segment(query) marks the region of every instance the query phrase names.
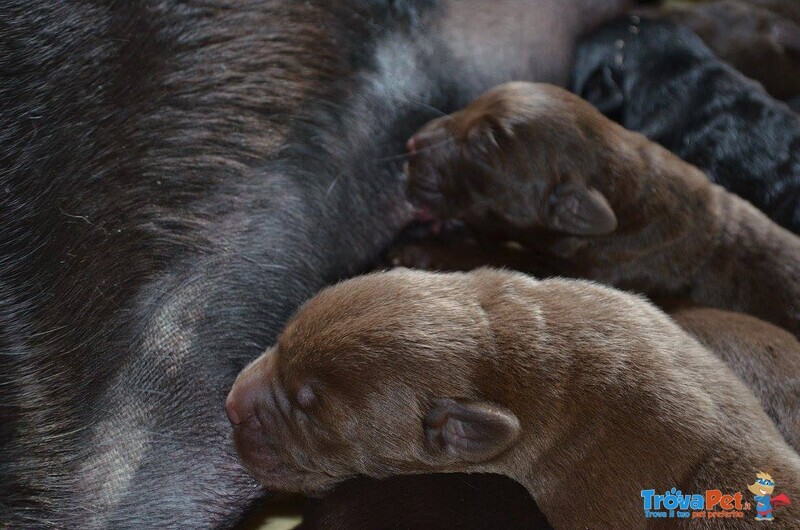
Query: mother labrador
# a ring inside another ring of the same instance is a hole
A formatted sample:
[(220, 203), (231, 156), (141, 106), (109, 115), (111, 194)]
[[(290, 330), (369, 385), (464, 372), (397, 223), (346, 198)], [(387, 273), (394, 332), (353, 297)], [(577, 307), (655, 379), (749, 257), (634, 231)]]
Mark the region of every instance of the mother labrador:
[(348, 0), (340, 2), (276, 0), (138, 0), (109, 3), (0, 0), (0, 348), (0, 451), (0, 527), (230, 527), (262, 493), (234, 459), (222, 402), (237, 372), (269, 344), (297, 305), (326, 284), (366, 268), (409, 215), (401, 199), (399, 159), (406, 136), (441, 111), (451, 112), (495, 84), (515, 78), (565, 83), (576, 34), (625, 10), (625, 0), (500, 0), (487, 9), (480, 0)]

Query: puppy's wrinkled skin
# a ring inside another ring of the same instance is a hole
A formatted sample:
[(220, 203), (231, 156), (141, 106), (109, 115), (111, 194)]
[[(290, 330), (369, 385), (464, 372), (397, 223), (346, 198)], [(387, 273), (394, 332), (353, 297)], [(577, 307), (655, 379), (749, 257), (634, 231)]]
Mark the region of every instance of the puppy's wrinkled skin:
[[(247, 468), (270, 488), (316, 493), (357, 474), (374, 477), (433, 472), (478, 472), (503, 474), (523, 484), (555, 528), (600, 527), (644, 528), (640, 490), (678, 488), (687, 493), (714, 488), (739, 490), (753, 469), (768, 468), (790, 497), (800, 495), (800, 458), (787, 446), (753, 396), (724, 365), (661, 312), (639, 298), (582, 281), (558, 280), (536, 281), (520, 274), (483, 269), (469, 274), (438, 274), (401, 270), (349, 280), (324, 291), (301, 308), (271, 349), (241, 373), (228, 398), (227, 410), (235, 426), (237, 448)], [(783, 509), (775, 525), (794, 529), (800, 522), (796, 505)], [(732, 520), (729, 528), (749, 528), (750, 520)], [(564, 492), (570, 492), (569, 509), (564, 509)]]
[(672, 5), (660, 10), (653, 9), (643, 10), (637, 13), (645, 18), (668, 19), (688, 26), (700, 36), (719, 58), (729, 63), (747, 76), (762, 83), (768, 92), (779, 99), (786, 99), (800, 94), (800, 4), (795, 0), (718, 0), (710, 2)]
[(555, 86), (529, 83), (510, 83), (487, 92), (463, 110), (429, 123), (409, 140), (410, 157), (407, 170), (411, 195), (436, 216), (460, 219), (490, 239), (511, 240), (543, 253), (558, 264), (555, 273), (586, 278), (653, 296), (688, 296), (695, 304), (750, 313), (798, 334), (800, 325), (800, 243), (796, 236), (776, 225), (748, 203), (709, 181), (701, 171), (639, 134), (611, 122), (585, 101)]
[(716, 56), (691, 29), (670, 23), (641, 20), (632, 17), (605, 26), (585, 38), (579, 48), (573, 77), (572, 90), (629, 130), (638, 131), (704, 171), (710, 179), (749, 201), (777, 223), (796, 233), (800, 232), (800, 151), (796, 147), (800, 141), (800, 117), (783, 103), (775, 100), (759, 85)]

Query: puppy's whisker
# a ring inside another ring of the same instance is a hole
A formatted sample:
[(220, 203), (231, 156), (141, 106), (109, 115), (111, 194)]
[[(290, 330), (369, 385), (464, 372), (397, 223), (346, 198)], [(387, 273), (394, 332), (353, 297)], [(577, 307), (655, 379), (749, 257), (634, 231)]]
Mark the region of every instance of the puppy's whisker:
[(374, 160), (374, 163), (378, 164), (390, 162), (397, 160), (407, 159), (410, 155), (407, 153), (402, 153), (404, 154), (392, 155)]
[(414, 104), (422, 108), (436, 112), (440, 117), (449, 115), (442, 110), (424, 101), (413, 98), (405, 97), (406, 101), (409, 103)]
[(419, 107), (421, 109), (429, 110), (435, 112), (439, 116), (445, 116), (449, 114), (442, 110), (423, 100), (417, 98), (406, 96), (399, 95), (397, 99), (402, 102)]
[(455, 143), (455, 138), (449, 137), (444, 140), (429, 145), (415, 150), (417, 152), (424, 152), (431, 149), (444, 145)]
[[(396, 160), (408, 158), (410, 156), (409, 152), (396, 155), (391, 155), (386, 157), (380, 158), (375, 160), (374, 163), (378, 164), (382, 163), (389, 162)], [(417, 148), (416, 153), (424, 152), (438, 147), (447, 144), (454, 143), (456, 139), (450, 138), (447, 139), (418, 149)]]

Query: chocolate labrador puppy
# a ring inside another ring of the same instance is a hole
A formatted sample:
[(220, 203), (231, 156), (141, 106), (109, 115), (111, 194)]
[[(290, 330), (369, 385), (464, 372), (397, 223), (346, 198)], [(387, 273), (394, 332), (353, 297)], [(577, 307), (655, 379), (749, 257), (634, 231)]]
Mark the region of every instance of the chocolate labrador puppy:
[[(269, 488), (316, 494), (356, 474), (374, 477), (433, 472), (483, 472), (503, 474), (523, 484), (555, 528), (602, 527), (641, 528), (647, 524), (642, 502), (646, 490), (698, 493), (716, 489), (733, 495), (765, 470), (790, 498), (800, 495), (800, 457), (787, 446), (753, 396), (723, 364), (660, 311), (638, 297), (582, 281), (553, 279), (540, 282), (518, 273), (483, 269), (470, 273), (440, 274), (402, 270), (356, 278), (331, 287), (303, 306), (290, 321), (275, 346), (240, 373), (226, 403), (238, 451), (247, 469)], [(800, 516), (796, 505), (778, 511), (775, 525), (796, 529)], [(743, 519), (727, 519), (730, 528), (749, 528), (752, 516), (740, 502), (723, 511), (742, 511)], [(722, 510), (710, 505), (704, 509), (716, 513)]]
[[(303, 530), (324, 529), (382, 528), (400, 530), (437, 528), (444, 529), (549, 528), (546, 518), (535, 507), (535, 501), (516, 483), (509, 479), (492, 475), (452, 474), (398, 476), (380, 480), (362, 478), (351, 480), (319, 499), (311, 499), (303, 521)], [(687, 332), (728, 365), (759, 399), (761, 405), (790, 446), (796, 451), (800, 449), (800, 344), (794, 336), (779, 328), (750, 316), (712, 309), (670, 304), (668, 314)], [(437, 247), (437, 252), (444, 252), (444, 247)]]
[(510, 240), (541, 253), (556, 273), (589, 279), (654, 296), (686, 296), (698, 305), (745, 312), (774, 323), (798, 335), (800, 326), (800, 240), (742, 199), (712, 183), (696, 168), (643, 136), (615, 124), (577, 96), (548, 84), (512, 83), (492, 89), (463, 110), (431, 122), (409, 140), (410, 157), (407, 169), (412, 195), (435, 217), (460, 219), (490, 240)]
[(690, 29), (665, 22), (655, 22), (632, 18), (608, 25), (586, 37), (578, 50), (572, 90), (628, 129), (640, 132), (704, 171), (710, 179), (751, 202), (779, 224), (795, 232), (800, 232), (800, 152), (797, 148), (800, 137), (800, 117), (783, 103), (771, 98), (763, 88), (720, 59)]
[(694, 307), (677, 307), (666, 311), (680, 327), (727, 364), (738, 377), (758, 398), (763, 409), (772, 420), (790, 446), (796, 451), (800, 451), (800, 344), (794, 336), (782, 329), (748, 315), (708, 308)]

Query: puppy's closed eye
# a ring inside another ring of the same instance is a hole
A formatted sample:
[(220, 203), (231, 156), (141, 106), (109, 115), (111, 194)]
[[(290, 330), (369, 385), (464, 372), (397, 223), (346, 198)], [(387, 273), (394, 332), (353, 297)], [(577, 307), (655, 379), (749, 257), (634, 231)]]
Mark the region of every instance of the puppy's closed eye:
[(309, 381), (301, 385), (296, 394), (296, 397), (299, 407), (307, 411), (318, 404), (317, 394), (314, 388), (314, 382)]

